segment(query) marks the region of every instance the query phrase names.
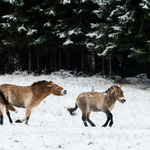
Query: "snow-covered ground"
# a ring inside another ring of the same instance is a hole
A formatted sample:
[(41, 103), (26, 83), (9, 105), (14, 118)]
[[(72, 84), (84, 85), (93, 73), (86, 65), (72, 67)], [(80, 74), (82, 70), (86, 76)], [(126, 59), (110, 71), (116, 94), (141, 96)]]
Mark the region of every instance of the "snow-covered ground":
[[(45, 75), (37, 76), (22, 74), (24, 75), (6, 75), (0, 76), (0, 84), (7, 83), (11, 83), (21, 85), (29, 85), (36, 81), (43, 80), (50, 80), (67, 89), (68, 95), (60, 97), (51, 95), (44, 100), (38, 107), (33, 110), (31, 117), (29, 121), (29, 125), (13, 123), (11, 126), (6, 115), (4, 115), (4, 125), (0, 127), (0, 150), (56, 150), (60, 149), (67, 150), (125, 150), (129, 149), (134, 150), (148, 150), (150, 147), (150, 89), (146, 89), (144, 90), (134, 86), (128, 85), (123, 85), (123, 90), (127, 101), (123, 104), (117, 102), (112, 112), (114, 116), (114, 123), (112, 127), (108, 127), (104, 128), (100, 126), (106, 121), (106, 117), (104, 113), (100, 112), (91, 114), (91, 120), (97, 125), (94, 128), (89, 126), (85, 128), (81, 120), (81, 113), (79, 109), (77, 111), (77, 115), (72, 116), (67, 112), (65, 107), (74, 107), (75, 100), (78, 95), (82, 92), (91, 90), (93, 85), (95, 91), (104, 91), (112, 85), (115, 85), (110, 81), (97, 77), (83, 77), (63, 76), (52, 74), (54, 75)], [(13, 120), (24, 117), (24, 109), (18, 108), (17, 107), (18, 113), (10, 112)]]

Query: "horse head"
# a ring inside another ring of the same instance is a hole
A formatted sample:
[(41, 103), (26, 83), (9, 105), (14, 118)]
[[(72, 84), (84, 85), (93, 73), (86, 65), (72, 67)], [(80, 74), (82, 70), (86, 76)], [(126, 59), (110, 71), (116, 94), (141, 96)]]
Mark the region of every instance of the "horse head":
[(115, 97), (119, 102), (124, 103), (126, 101), (122, 90), (122, 86), (120, 84), (120, 87), (116, 86), (111, 87), (113, 88)]
[(51, 93), (51, 94), (59, 96), (62, 96), (67, 94), (67, 92), (68, 91), (64, 90), (65, 89), (60, 86), (56, 84), (51, 81), (50, 81), (47, 86), (49, 89), (50, 87)]

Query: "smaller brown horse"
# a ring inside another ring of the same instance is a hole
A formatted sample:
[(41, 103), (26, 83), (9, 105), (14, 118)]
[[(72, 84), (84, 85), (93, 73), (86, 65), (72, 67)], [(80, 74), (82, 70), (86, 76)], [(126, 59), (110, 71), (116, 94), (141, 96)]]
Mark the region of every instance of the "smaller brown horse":
[(89, 92), (81, 93), (77, 98), (76, 103), (74, 108), (69, 108), (68, 110), (72, 116), (73, 115), (75, 114), (73, 113), (78, 107), (81, 109), (82, 113), (82, 120), (85, 126), (88, 126), (86, 121), (88, 121), (92, 127), (96, 125), (90, 120), (90, 114), (92, 111), (95, 112), (101, 111), (105, 113), (107, 117), (107, 119), (103, 127), (106, 127), (109, 122), (109, 126), (111, 127), (113, 123), (113, 116), (111, 112), (110, 112), (113, 108), (116, 101), (117, 100), (122, 103), (123, 103), (127, 100), (124, 99), (124, 95), (121, 86), (120, 87), (116, 86), (112, 86), (112, 87), (107, 90), (108, 91), (102, 92)]
[[(58, 96), (61, 96), (66, 94), (68, 92), (61, 87), (51, 81), (47, 81), (43, 80), (45, 81), (41, 81), (33, 83), (31, 86), (21, 86), (9, 84), (4, 84), (0, 85), (0, 92), (2, 96), (0, 97), (3, 98), (3, 101), (6, 101), (6, 98), (8, 98), (8, 102), (12, 104), (17, 107), (24, 108), (26, 109), (26, 113), (25, 118), (16, 120), (16, 123), (21, 123), (25, 121), (26, 124), (28, 124), (28, 122), (32, 109), (40, 104), (42, 100), (51, 94)], [(8, 104), (5, 105), (8, 106)]]

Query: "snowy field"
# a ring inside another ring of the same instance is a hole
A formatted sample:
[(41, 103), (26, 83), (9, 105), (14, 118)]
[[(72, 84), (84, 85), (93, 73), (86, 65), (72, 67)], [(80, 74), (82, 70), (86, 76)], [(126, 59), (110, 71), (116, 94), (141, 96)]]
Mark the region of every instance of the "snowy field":
[[(29, 121), (29, 125), (13, 123), (11, 126), (5, 113), (4, 116), (4, 125), (0, 127), (0, 150), (60, 150), (58, 149), (67, 150), (135, 150), (146, 150), (150, 149), (150, 89), (143, 89), (137, 86), (127, 85), (123, 85), (123, 90), (127, 101), (123, 104), (117, 102), (112, 112), (114, 116), (114, 125), (110, 128), (109, 126), (105, 128), (101, 127), (106, 120), (105, 114), (101, 112), (91, 114), (91, 120), (97, 125), (94, 128), (89, 126), (85, 128), (81, 119), (81, 113), (79, 109), (76, 111), (76, 115), (72, 116), (67, 112), (65, 107), (74, 107), (75, 100), (79, 93), (86, 91), (90, 91), (94, 85), (94, 91), (104, 91), (111, 86), (115, 84), (114, 83), (105, 79), (100, 78), (96, 77), (76, 77), (64, 75), (65, 76), (55, 75), (46, 75), (36, 76), (23, 74), (21, 75), (13, 74), (15, 75), (6, 75), (0, 76), (0, 84), (7, 83), (22, 85), (29, 85), (36, 81), (43, 80), (50, 80), (65, 88), (68, 92), (66, 96), (62, 96), (60, 97), (51, 95), (46, 98), (39, 106), (34, 109), (32, 113)], [(16, 119), (24, 117), (24, 109), (18, 108), (17, 107), (18, 113), (11, 112), (12, 119), (15, 121)]]

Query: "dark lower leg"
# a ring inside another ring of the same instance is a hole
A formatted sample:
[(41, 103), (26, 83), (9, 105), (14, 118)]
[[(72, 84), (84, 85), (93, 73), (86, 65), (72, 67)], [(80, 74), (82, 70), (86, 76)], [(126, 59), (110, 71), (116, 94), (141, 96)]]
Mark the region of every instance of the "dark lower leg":
[(86, 118), (83, 114), (82, 116), (82, 120), (85, 126), (88, 126), (86, 120)]
[(3, 115), (1, 115), (0, 118), (0, 125), (3, 125)]
[(25, 122), (26, 125), (28, 125), (28, 121), (30, 116), (28, 117), (27, 118)]
[(109, 121), (110, 120), (108, 116), (107, 115), (107, 120), (106, 121), (102, 126), (102, 127), (106, 127)]
[(111, 113), (111, 116), (109, 126), (111, 127), (113, 124), (113, 115)]
[(31, 112), (31, 108), (27, 108), (29, 109), (26, 109), (26, 114), (24, 119), (19, 119), (14, 122), (18, 123), (21, 123), (25, 121), (25, 124), (28, 124), (28, 122)]
[(8, 113), (6, 113), (9, 119), (9, 122), (12, 123), (13, 123), (12, 119), (11, 119), (9, 111), (6, 112)]
[(109, 126), (111, 127), (113, 123), (112, 115), (109, 111), (106, 115), (107, 115), (107, 119), (104, 125), (102, 126), (105, 127), (106, 127), (110, 120), (110, 122)]
[(96, 126), (88, 117), (87, 121), (91, 124), (90, 125), (94, 127), (95, 126)]

